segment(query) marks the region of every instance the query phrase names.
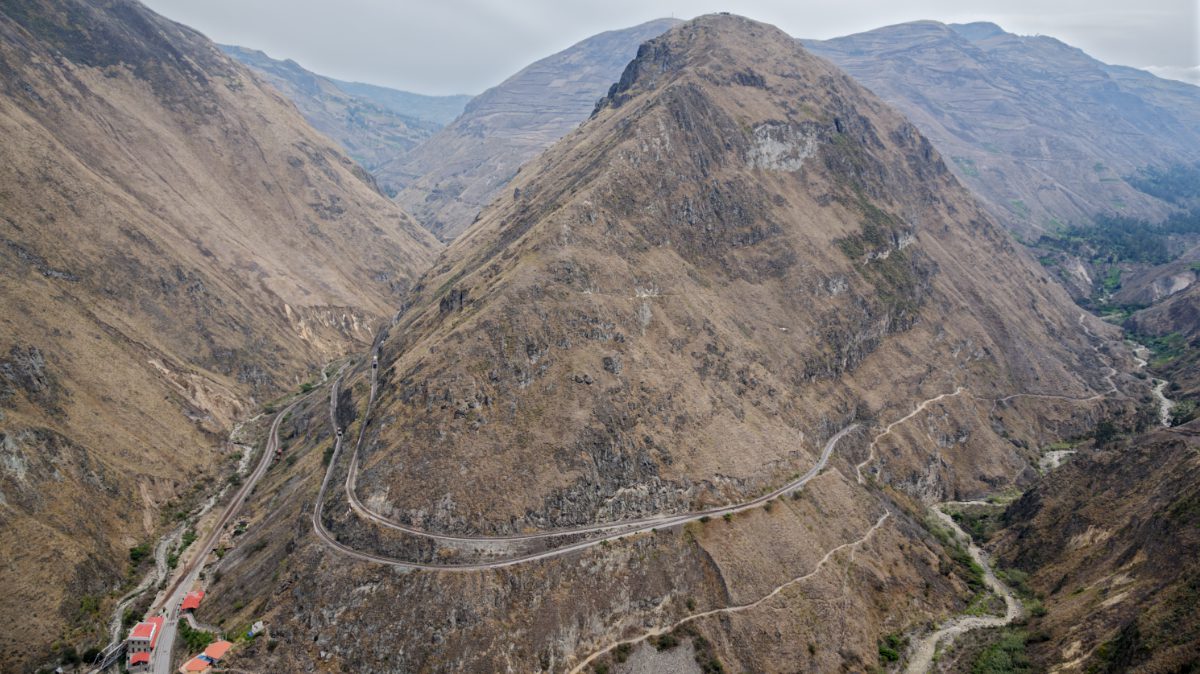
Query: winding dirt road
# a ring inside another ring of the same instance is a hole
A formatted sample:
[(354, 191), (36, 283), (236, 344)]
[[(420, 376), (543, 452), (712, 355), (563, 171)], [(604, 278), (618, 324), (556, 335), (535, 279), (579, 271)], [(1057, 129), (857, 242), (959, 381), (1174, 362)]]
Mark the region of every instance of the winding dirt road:
[[(393, 522), (363, 508), (354, 492), (353, 469), (347, 474), (346, 489), (351, 508), (370, 521), (418, 537), (450, 543), (481, 542), (502, 543), (577, 534), (600, 533), (604, 535), (540, 552), (486, 562), (458, 564), (437, 564), (409, 561), (358, 551), (342, 543), (324, 526), (323, 517), (324, 502), (342, 446), (343, 436), (337, 436), (334, 450), (314, 506), (312, 520), (314, 530), (320, 539), (335, 550), (358, 559), (403, 568), (451, 571), (473, 571), (502, 568), (518, 564), (557, 557), (599, 545), (622, 537), (655, 529), (673, 527), (706, 518), (738, 513), (758, 507), (771, 500), (802, 487), (818, 475), (825, 467), (839, 441), (857, 428), (859, 424), (849, 424), (827, 441), (818, 460), (804, 475), (766, 494), (742, 503), (680, 514), (664, 515), (615, 523), (602, 524), (506, 537), (469, 537), (432, 533)], [(351, 465), (355, 466), (377, 390), (376, 377), (373, 371), (371, 391), (364, 422), (359, 429)], [(336, 399), (341, 375), (333, 380), (330, 397), (331, 420), (336, 428)]]

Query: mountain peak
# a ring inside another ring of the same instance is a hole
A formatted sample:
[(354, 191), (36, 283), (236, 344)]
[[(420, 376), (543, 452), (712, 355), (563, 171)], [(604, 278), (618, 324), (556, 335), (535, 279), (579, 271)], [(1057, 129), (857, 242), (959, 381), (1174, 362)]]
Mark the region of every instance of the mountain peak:
[(767, 64), (764, 55), (791, 60), (790, 68), (794, 70), (795, 63), (819, 63), (783, 31), (774, 26), (729, 13), (715, 13), (701, 16), (684, 23), (641, 45), (634, 60), (629, 63), (618, 82), (613, 84), (606, 97), (597, 103), (596, 111), (609, 107), (618, 107), (640, 92), (654, 88), (664, 77), (669, 79), (681, 73), (716, 84), (765, 86), (763, 75), (757, 71)]
[(1007, 34), (1007, 32), (997, 24), (990, 22), (973, 22), (964, 24), (950, 24), (948, 27), (958, 34), (969, 40), (974, 41)]

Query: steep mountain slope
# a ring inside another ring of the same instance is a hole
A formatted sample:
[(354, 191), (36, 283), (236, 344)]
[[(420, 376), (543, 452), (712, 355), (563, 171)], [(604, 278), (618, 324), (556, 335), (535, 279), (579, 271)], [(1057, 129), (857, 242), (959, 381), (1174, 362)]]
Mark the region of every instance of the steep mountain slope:
[(1083, 222), (1098, 213), (1120, 213), (1157, 221), (1171, 210), (1171, 205), (1135, 189), (1125, 178), (1144, 166), (1193, 161), (1200, 151), (1200, 88), (1172, 80), (1163, 80), (1143, 71), (1104, 64), (1053, 38), (1016, 36), (988, 23), (953, 25), (924, 21), (893, 26), (826, 41), (804, 40), (806, 47), (837, 64), (912, 120), (949, 159), (954, 173), (979, 195), (993, 215), (1019, 234), (1031, 238), (1066, 223)]
[(1156, 431), (1134, 438), (1097, 455), (1076, 458), (1016, 502), (1005, 513), (1006, 526), (995, 543), (1003, 565), (1028, 571), (1030, 586), (1045, 597), (1046, 615), (1037, 626), (1046, 637), (1033, 646), (1030, 653), (1039, 671), (1076, 672), (1191, 672), (1200, 668), (1200, 442), (1195, 422), (1180, 428)]
[[(429, 97), (364, 85), (343, 83), (308, 71), (292, 60), (282, 61), (270, 58), (263, 52), (235, 46), (221, 46), (222, 51), (249, 67), (292, 101), (311, 125), (340, 144), (348, 154), (374, 175), (381, 166), (392, 161), (432, 135), (449, 121), (437, 121), (426, 116), (431, 113), (444, 120), (449, 108), (458, 111), (448, 116), (453, 120), (469, 97)], [(398, 187), (386, 180), (379, 180), (384, 192), (394, 195)]]
[(519, 167), (574, 128), (584, 119), (635, 53), (638, 45), (679, 23), (675, 20), (661, 19), (626, 29), (599, 34), (532, 64), (501, 83), (471, 100), (461, 117), (413, 151), (380, 168), (377, 174), (381, 182), (404, 186), (396, 200), (441, 239), (450, 240), (466, 229), (480, 211), (506, 186)]
[(225, 480), (215, 469), (233, 454), (223, 443), (232, 423), (258, 404), (296, 386), (327, 361), (371, 340), (374, 322), (391, 308), (437, 251), (438, 243), (376, 190), (368, 175), (307, 124), (284, 99), (230, 60), (199, 34), (161, 18), (131, 1), (34, 0), (0, 7), (0, 306), (0, 536), (2, 551), (0, 621), (23, 628), (2, 630), (0, 669), (15, 669), (77, 625), (92, 626), (106, 598), (127, 576), (130, 547), (159, 532), (170, 508), (184, 508), (204, 480)]
[(389, 109), (400, 115), (434, 123), (441, 127), (447, 125), (460, 115), (473, 96), (463, 94), (434, 96), (414, 93), (366, 83), (350, 82), (329, 78), (343, 91)]
[[(1039, 446), (1133, 404), (1115, 392), (1130, 380), (1106, 366), (1130, 364), (1110, 329), (1085, 319), (957, 182), (927, 140), (877, 98), (772, 26), (717, 14), (690, 21), (644, 44), (591, 118), (531, 163), (426, 274), (375, 349), (380, 365), (354, 370), (336, 392), (284, 424), (299, 462), (268, 477), (252, 506), (250, 533), (221, 561), (206, 616), (233, 625), (265, 616), (278, 643), (255, 645), (237, 656), (269, 670), (428, 671), (582, 671), (585, 665), (613, 668), (635, 648), (639, 659), (673, 658), (671, 644), (682, 639), (696, 654), (645, 671), (865, 671), (879, 663), (882, 635), (918, 630), (966, 607), (970, 575), (922, 527), (922, 500), (977, 496), (1031, 477)], [(577, 528), (664, 515), (688, 513), (691, 521), (592, 539)], [(757, 498), (760, 506), (710, 521), (696, 511)], [(577, 548), (517, 564), (520, 555), (563, 549), (542, 537), (554, 533)], [(347, 426), (354, 443), (334, 442), (334, 426)], [(396, 573), (412, 564), (455, 569)], [(800, 479), (805, 486), (764, 497)]]

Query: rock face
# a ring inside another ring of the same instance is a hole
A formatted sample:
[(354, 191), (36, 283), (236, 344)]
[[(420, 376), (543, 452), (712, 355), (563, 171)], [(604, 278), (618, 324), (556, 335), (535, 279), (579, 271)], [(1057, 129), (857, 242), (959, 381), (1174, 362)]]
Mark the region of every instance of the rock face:
[(1078, 456), (1012, 505), (1005, 514), (1006, 525), (995, 545), (1002, 566), (1018, 568), (1030, 574), (1029, 585), (1043, 597), (1047, 613), (1037, 626), (1046, 637), (1030, 650), (1038, 671), (1139, 671), (1188, 672), (1200, 665), (1200, 455), (1197, 421), (1177, 429), (1153, 431), (1096, 454)]
[(0, 299), (0, 541), (0, 583), (5, 589), (0, 620), (21, 630), (4, 629), (0, 642), (0, 669), (16, 672), (65, 634), (87, 646), (103, 640), (76, 629), (94, 623), (93, 609), (126, 578), (129, 548), (158, 532), (168, 503), (182, 507), (198, 481), (214, 478), (228, 428), (254, 405), (295, 387), (329, 359), (370, 341), (374, 321), (390, 309), (439, 249), (435, 240), (377, 191), (369, 176), (300, 117), (289, 103), (198, 34), (129, 1), (32, 0), (0, 7)]
[(449, 241), (466, 229), (482, 208), (492, 201), (508, 184), (521, 165), (530, 160), (583, 121), (642, 43), (679, 23), (675, 20), (661, 19), (626, 29), (601, 33), (527, 67), (498, 85), (471, 100), (462, 116), (414, 150), (381, 167), (376, 173), (382, 184), (403, 186), (396, 200), (441, 239)]
[[(645, 43), (589, 119), (531, 163), (422, 278), (380, 343), (378, 398), (369, 416), (354, 422), (366, 434), (355, 490), (363, 503), (404, 525), (467, 536), (541, 531), (744, 502), (810, 470), (826, 443), (844, 430), (827, 467), (796, 497), (723, 520), (651, 532), (555, 559), (475, 573), (406, 573), (346, 557), (311, 534), (312, 505), (332, 431), (324, 403), (294, 432), (301, 463), (263, 485), (251, 508), (257, 527), (237, 553), (224, 557), (210, 610), (231, 625), (265, 613), (287, 648), (255, 647), (244, 655), (269, 670), (570, 672), (598, 650), (694, 616), (683, 633), (710, 672), (718, 661), (729, 671), (865, 671), (878, 665), (881, 635), (919, 628), (961, 607), (964, 585), (945, 554), (920, 527), (920, 501), (975, 496), (1028, 479), (1035, 445), (1091, 425), (1117, 375), (1106, 376), (1106, 363), (1128, 364), (1104, 339), (1116, 331), (1085, 324), (1068, 299), (975, 202), (916, 129), (857, 83), (770, 25), (716, 14), (691, 21)], [(324, 524), (341, 544), (396, 559), (454, 564), (460, 553), (377, 527), (350, 512), (342, 486), (349, 462), (334, 461)], [(362, 411), (371, 368), (363, 366), (342, 388)]]
[(1171, 205), (1135, 189), (1123, 179), (1144, 166), (1194, 161), (1200, 150), (1200, 88), (1130, 68), (1106, 65), (1053, 38), (1015, 36), (990, 23), (951, 25), (925, 21), (898, 25), (826, 41), (804, 40), (805, 46), (841, 67), (876, 94), (899, 109), (936, 145), (957, 177), (974, 190), (995, 217), (1021, 235), (1031, 238), (1065, 223), (1084, 222), (1097, 213), (1119, 213), (1157, 221), (1172, 209)]
[[(304, 117), (312, 126), (340, 144), (350, 156), (373, 174), (430, 136), (457, 116), (471, 97), (465, 96), (426, 96), (364, 84), (342, 82), (310, 72), (293, 61), (272, 59), (260, 51), (234, 46), (221, 46), (222, 51), (250, 68), (293, 102)], [(381, 188), (390, 195), (396, 194), (397, 186), (385, 179), (379, 181)]]

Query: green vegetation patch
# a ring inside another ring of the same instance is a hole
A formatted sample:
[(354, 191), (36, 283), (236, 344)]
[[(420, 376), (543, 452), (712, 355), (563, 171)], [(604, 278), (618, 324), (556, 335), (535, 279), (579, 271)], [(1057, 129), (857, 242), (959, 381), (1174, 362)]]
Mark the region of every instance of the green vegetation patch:
[(1126, 181), (1137, 190), (1149, 195), (1178, 205), (1193, 204), (1200, 199), (1200, 161), (1193, 164), (1176, 164), (1164, 167), (1144, 167), (1132, 175), (1126, 177)]
[(1030, 640), (1027, 632), (1013, 629), (1003, 629), (1000, 638), (981, 652), (972, 664), (970, 670), (971, 674), (1019, 674), (1034, 671), (1026, 652), (1026, 645)]
[(974, 177), (979, 177), (979, 171), (975, 161), (966, 157), (956, 156), (952, 159), (959, 167), (962, 173), (967, 176)]
[(215, 635), (208, 632), (191, 628), (188, 624), (186, 620), (179, 620), (178, 625), (179, 633), (189, 652), (200, 652), (215, 641)]

